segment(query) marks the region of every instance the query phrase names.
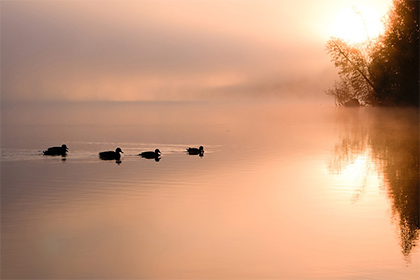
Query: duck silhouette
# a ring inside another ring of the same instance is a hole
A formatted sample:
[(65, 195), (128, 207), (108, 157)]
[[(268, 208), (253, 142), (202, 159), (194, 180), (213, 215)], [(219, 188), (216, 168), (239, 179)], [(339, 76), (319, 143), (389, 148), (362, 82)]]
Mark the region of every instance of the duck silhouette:
[(200, 148), (192, 148), (190, 147), (186, 149), (189, 155), (198, 155), (203, 156), (204, 152), (204, 150), (203, 146), (198, 147)]
[(66, 156), (68, 149), (66, 145), (64, 143), (60, 148), (60, 146), (52, 147), (48, 148), (48, 149), (43, 151), (43, 154), (46, 155), (50, 155), (55, 156), (57, 155)]
[(161, 153), (159, 149), (155, 149), (155, 151), (148, 151), (140, 153), (139, 156), (143, 157), (141, 158), (151, 159), (155, 159), (155, 161), (159, 161), (160, 159)]
[(103, 160), (120, 160), (121, 156), (121, 154), (119, 154), (124, 152), (120, 149), (122, 148), (117, 147), (115, 151), (107, 151), (101, 152), (99, 153), (99, 157)]

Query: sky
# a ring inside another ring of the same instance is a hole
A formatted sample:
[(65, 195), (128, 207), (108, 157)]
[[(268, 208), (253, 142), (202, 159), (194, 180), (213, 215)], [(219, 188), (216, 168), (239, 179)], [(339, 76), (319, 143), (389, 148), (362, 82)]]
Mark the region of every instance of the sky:
[(127, 1), (93, 0), (33, 1), (5, 0), (1, 4), (1, 101), (116, 101), (183, 100), (277, 96), (324, 96), (323, 91), (332, 85), (338, 73), (325, 50), (325, 45), (337, 25), (337, 17), (343, 9), (353, 6), (367, 5), (383, 16), (391, 0), (214, 0), (149, 0)]

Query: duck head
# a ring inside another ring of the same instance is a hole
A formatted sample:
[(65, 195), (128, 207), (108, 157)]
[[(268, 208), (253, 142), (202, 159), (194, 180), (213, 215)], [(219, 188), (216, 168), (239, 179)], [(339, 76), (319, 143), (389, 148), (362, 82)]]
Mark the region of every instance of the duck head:
[(120, 149), (122, 148), (117, 147), (115, 151), (117, 153), (122, 153), (124, 152)]

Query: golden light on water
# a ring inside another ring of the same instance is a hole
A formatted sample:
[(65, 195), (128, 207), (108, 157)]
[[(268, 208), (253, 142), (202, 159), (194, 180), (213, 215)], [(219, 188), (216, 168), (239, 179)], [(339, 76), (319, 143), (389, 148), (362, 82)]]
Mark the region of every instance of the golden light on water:
[[(2, 228), (2, 279), (84, 279), (88, 274), (91, 279), (201, 279), (413, 279), (419, 275), (419, 160), (418, 108), (335, 108), (323, 91), (336, 77), (336, 71), (324, 48), (328, 37), (335, 35), (352, 43), (379, 35), (380, 20), (391, 0), (211, 1), (4, 1), (2, 17), (2, 63), (4, 86), (2, 90), (1, 204)], [(45, 157), (41, 149), (66, 143), (70, 150), (67, 159)], [(125, 152), (122, 162), (100, 160), (97, 152), (114, 149), (118, 146)], [(162, 161), (142, 159), (138, 153), (157, 148), (163, 152)], [(187, 155), (186, 147), (205, 146), (205, 157)]]
[(339, 180), (340, 180), (344, 183), (354, 184), (358, 185), (362, 184), (366, 185), (367, 184), (376, 186), (380, 184), (379, 179), (379, 174), (377, 169), (374, 163), (370, 157), (366, 154), (359, 154), (354, 160), (354, 161), (350, 163), (337, 175)]

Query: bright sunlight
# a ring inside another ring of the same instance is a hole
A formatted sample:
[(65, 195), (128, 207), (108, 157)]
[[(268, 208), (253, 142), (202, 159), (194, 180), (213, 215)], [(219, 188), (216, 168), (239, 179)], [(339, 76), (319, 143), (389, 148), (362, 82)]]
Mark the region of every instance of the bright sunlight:
[(368, 6), (357, 5), (359, 6), (352, 5), (345, 8), (340, 12), (336, 16), (335, 20), (333, 24), (333, 36), (336, 36), (349, 42), (350, 43), (359, 43), (363, 41), (369, 40), (373, 38), (378, 36), (383, 30), (383, 26), (381, 20), (382, 15), (381, 15), (374, 9)]

